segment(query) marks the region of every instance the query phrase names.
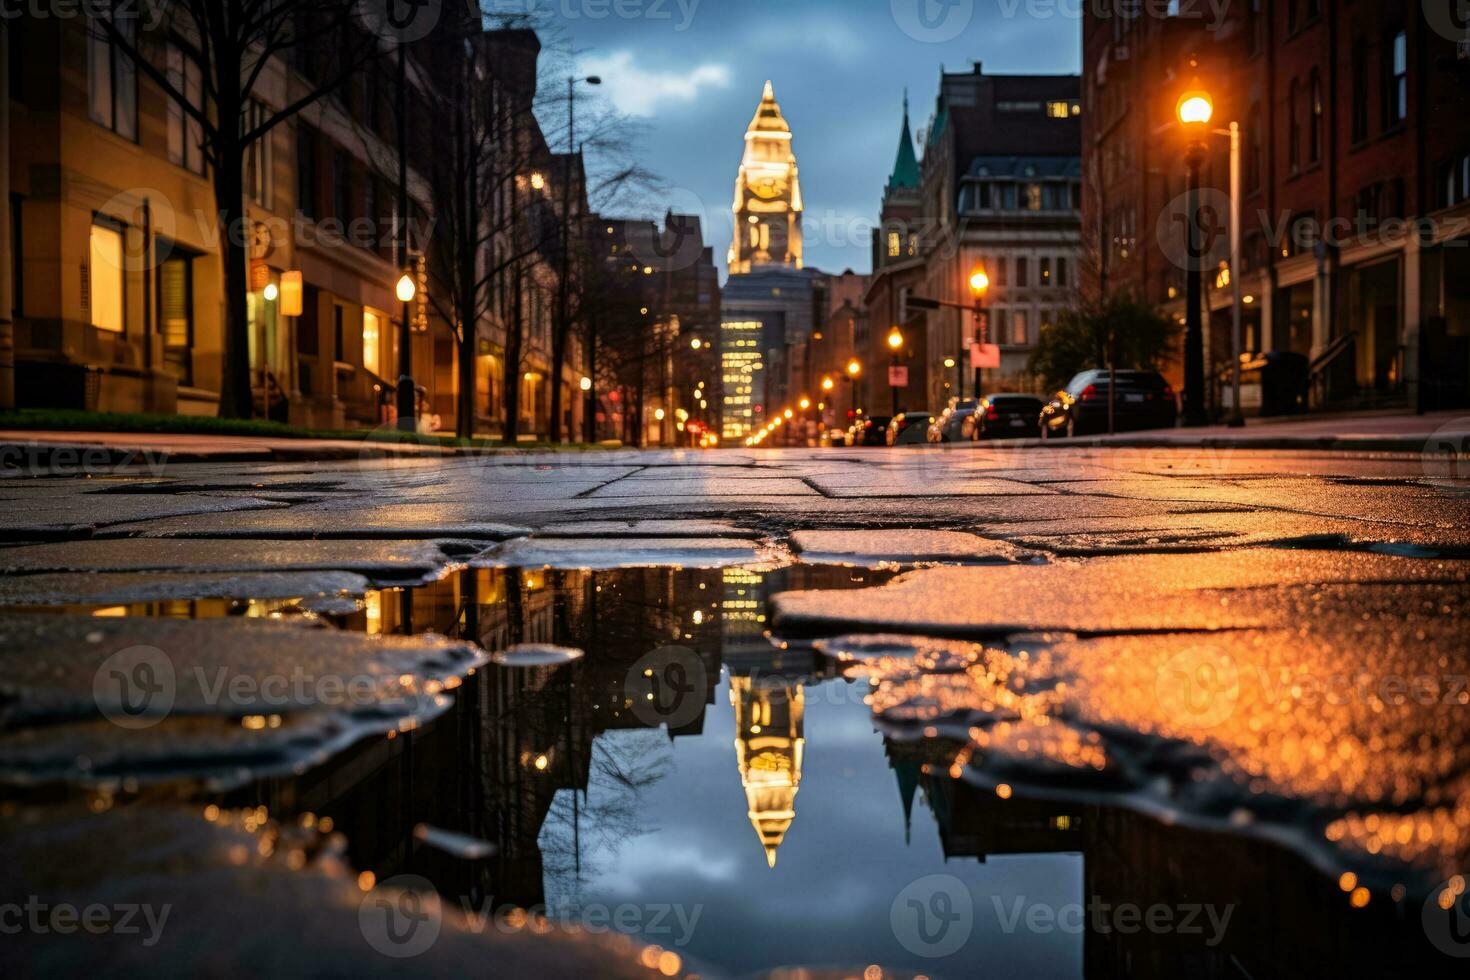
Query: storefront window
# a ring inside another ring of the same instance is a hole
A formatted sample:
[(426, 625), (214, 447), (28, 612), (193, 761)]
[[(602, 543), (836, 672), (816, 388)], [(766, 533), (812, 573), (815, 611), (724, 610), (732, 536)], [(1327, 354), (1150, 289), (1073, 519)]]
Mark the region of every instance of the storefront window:
[(365, 310), (363, 316), (362, 336), (363, 342), (363, 364), (365, 369), (375, 375), (382, 376), (381, 353), (381, 345), (383, 317), (379, 314), (370, 310)]

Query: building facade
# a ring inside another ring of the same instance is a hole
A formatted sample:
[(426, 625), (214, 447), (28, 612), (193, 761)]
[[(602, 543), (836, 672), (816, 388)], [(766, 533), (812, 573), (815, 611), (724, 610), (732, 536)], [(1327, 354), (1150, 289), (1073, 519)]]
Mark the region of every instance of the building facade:
[[(1109, 16), (1090, 9), (1084, 20), (1085, 237), (1096, 260), (1087, 271), (1090, 290), (1130, 294), (1184, 319), (1185, 270), (1190, 264), (1184, 233), (1187, 140), (1174, 115), (1186, 87), (1211, 93), (1217, 129), (1236, 123), (1241, 131), (1241, 268), (1229, 265), (1230, 160), (1228, 138), (1211, 134), (1201, 169), (1206, 232), (1203, 265), (1207, 402), (1219, 411), (1229, 364), (1233, 276), (1242, 284), (1244, 361), (1248, 369), (1264, 354), (1292, 354), (1308, 376), (1308, 407), (1339, 408), (1404, 405), (1425, 408), (1466, 403), (1470, 363), (1470, 39), (1450, 16), (1452, 3), (1297, 1), (1232, 5), (1217, 16), (1198, 3), (1180, 3), (1167, 17)], [(1260, 388), (1247, 384), (1241, 401), (1247, 413), (1259, 407)]]
[[(1081, 242), (1080, 80), (1075, 76), (988, 75), (978, 63), (967, 73), (942, 73), (933, 115), (924, 133), (922, 159), (914, 153), (906, 103), (894, 168), (885, 191), (873, 244), (874, 275), (865, 301), (870, 314), (865, 393), (877, 409), (891, 393), (901, 409), (941, 408), (948, 399), (975, 395), (975, 372), (969, 368), (972, 341), (1000, 345), (1001, 367), (982, 372), (983, 391), (1035, 389), (1026, 365), (1042, 331), (1076, 301)], [(975, 270), (985, 270), (990, 280), (983, 330), (975, 315), (969, 281)], [(938, 310), (910, 306), (909, 297), (940, 301)], [(888, 341), (895, 328), (902, 342), (896, 350)], [(887, 367), (903, 367), (901, 376), (890, 380)]]
[[(495, 66), (487, 102), (499, 154), (516, 160), (517, 174), (498, 189), (477, 268), (491, 271), (486, 308), (473, 325), (476, 434), (497, 436), (505, 428), (506, 383), (518, 385), (521, 436), (543, 437), (550, 429), (551, 342), (561, 271), (558, 237), (563, 179), (571, 183), (569, 223), (580, 224), (588, 211), (581, 156), (552, 152), (531, 108), (538, 83), (540, 42), (531, 30), (484, 31), (467, 3), (462, 19), (445, 12), (432, 34), (412, 44), (408, 65), (408, 214), (398, 214), (394, 67), (381, 58), (367, 58), (324, 97), (308, 98), (341, 69), (341, 37), (303, 25), (299, 42), (269, 60), (254, 83), (241, 126), (253, 125), (305, 99), (310, 102), (249, 146), (245, 159), (245, 228), (232, 231), (248, 241), (248, 355), (255, 416), (315, 428), (376, 427), (394, 420), (403, 310), (393, 286), (405, 269), (417, 279), (418, 295), (408, 310), (417, 405), (422, 429), (454, 429), (459, 408), (458, 333), (432, 262), (438, 200), (432, 131), (445, 59), (467, 57), (466, 31), (481, 62)], [(94, 19), (26, 16), (5, 19), (8, 43), (10, 255), (18, 405), (169, 414), (217, 414), (224, 356), (224, 266), (211, 164), (203, 130), (188, 110), (211, 114), (198, 45), (190, 44), (188, 23), (170, 22), (131, 40), (139, 56), (171, 82), (164, 88)], [(585, 354), (573, 329), (560, 379), (567, 427), (580, 429), (583, 399), (577, 397)], [(508, 330), (521, 333), (519, 363), (508, 367)], [(137, 32), (138, 22), (118, 20), (119, 30)]]

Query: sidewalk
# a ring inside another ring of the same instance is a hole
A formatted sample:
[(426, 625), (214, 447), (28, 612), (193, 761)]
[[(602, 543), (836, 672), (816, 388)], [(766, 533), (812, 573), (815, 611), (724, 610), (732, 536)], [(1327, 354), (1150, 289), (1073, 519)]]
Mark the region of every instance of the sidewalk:
[(0, 466), (56, 461), (76, 463), (81, 452), (95, 458), (98, 453), (106, 453), (113, 464), (123, 464), (143, 458), (166, 458), (174, 462), (246, 462), (350, 460), (364, 458), (438, 457), (456, 455), (452, 447), (362, 440), (306, 439), (300, 438), (191, 434), (0, 430)]
[(1022, 447), (1118, 446), (1140, 448), (1180, 447), (1381, 452), (1422, 454), (1431, 440), (1449, 445), (1452, 438), (1462, 452), (1470, 432), (1470, 409), (1420, 414), (1406, 412), (1390, 414), (1350, 414), (1247, 419), (1245, 428), (1232, 428), (1222, 425), (1188, 429), (1178, 428), (1050, 440), (1020, 440), (1004, 444)]

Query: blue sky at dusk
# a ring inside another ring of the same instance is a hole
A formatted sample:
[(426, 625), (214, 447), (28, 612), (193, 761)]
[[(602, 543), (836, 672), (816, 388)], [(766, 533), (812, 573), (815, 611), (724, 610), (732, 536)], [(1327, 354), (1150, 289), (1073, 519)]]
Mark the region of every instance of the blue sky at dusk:
[(666, 192), (655, 199), (624, 204), (622, 214), (661, 214), (665, 204), (702, 214), (722, 269), (730, 234), (730, 207), (744, 130), (754, 112), (768, 77), (793, 131), (805, 203), (806, 263), (830, 271), (869, 270), (867, 230), (874, 220), (896, 149), (905, 86), (909, 87), (915, 130), (927, 124), (941, 68), (963, 72), (976, 60), (995, 73), (1075, 73), (1080, 71), (1080, 21), (1072, 4), (1022, 0), (676, 0), (500, 0), (507, 7), (530, 8), (548, 44), (573, 50), (582, 73), (602, 75), (606, 83), (592, 98), (605, 99), (641, 124), (637, 143), (644, 163), (664, 180)]

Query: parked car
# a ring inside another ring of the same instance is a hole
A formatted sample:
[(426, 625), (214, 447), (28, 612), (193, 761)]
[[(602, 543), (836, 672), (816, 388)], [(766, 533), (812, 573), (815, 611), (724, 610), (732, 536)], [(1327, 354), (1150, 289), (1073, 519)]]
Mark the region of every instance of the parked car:
[[(1041, 438), (1099, 434), (1108, 431), (1109, 371), (1095, 368), (1076, 375), (1040, 413)], [(1119, 432), (1174, 427), (1177, 416), (1177, 399), (1174, 391), (1161, 375), (1153, 371), (1120, 370), (1116, 372), (1117, 388), (1114, 404), (1114, 430)]]
[(928, 443), (929, 429), (936, 419), (935, 415), (926, 411), (919, 412), (912, 411), (902, 413), (892, 419), (888, 426), (887, 445), (919, 445)]
[(1045, 403), (1041, 398), (1031, 395), (1012, 393), (999, 393), (983, 398), (980, 403), (978, 438), (986, 440), (1013, 438), (1040, 438), (1040, 419)]
[(973, 441), (975, 436), (977, 406), (971, 405), (947, 409), (930, 427), (929, 441), (935, 443)]
[(857, 423), (852, 445), (857, 446), (883, 446), (888, 444), (887, 433), (890, 417), (886, 416), (868, 416)]

